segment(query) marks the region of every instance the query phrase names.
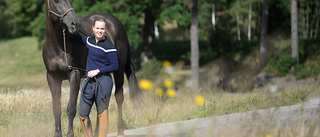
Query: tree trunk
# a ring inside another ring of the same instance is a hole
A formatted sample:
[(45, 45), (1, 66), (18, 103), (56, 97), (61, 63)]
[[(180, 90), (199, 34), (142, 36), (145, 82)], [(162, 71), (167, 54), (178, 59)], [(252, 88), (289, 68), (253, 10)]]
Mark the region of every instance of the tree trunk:
[(198, 10), (197, 8), (198, 4), (198, 0), (192, 0), (191, 11), (192, 16), (191, 23), (190, 35), (191, 41), (191, 71), (192, 90), (195, 92), (197, 92), (199, 88), (199, 51), (198, 32)]
[(291, 35), (292, 49), (291, 58), (296, 59), (298, 64), (299, 62), (299, 56), (298, 52), (299, 54), (298, 43), (298, 22), (297, 17), (298, 19), (297, 4), (297, 0), (291, 0)]
[(154, 39), (155, 41), (154, 28), (155, 17), (156, 16), (152, 15), (152, 9), (150, 8), (146, 8), (144, 12), (145, 12), (145, 23), (143, 29), (143, 40), (142, 51), (140, 56), (141, 60), (141, 64), (143, 64), (147, 62), (154, 57), (153, 51), (154, 47)]
[(250, 0), (249, 11), (249, 15), (248, 19), (249, 17), (248, 22), (248, 40), (251, 41), (251, 19), (252, 5)]
[(237, 13), (237, 38), (240, 42), (241, 39), (240, 34), (240, 24), (239, 13), (239, 9), (240, 3), (239, 5), (239, 0), (237, 0), (237, 8), (238, 6), (237, 10), (238, 8)]
[(260, 67), (263, 68), (267, 65), (268, 58), (267, 55), (268, 51), (267, 40), (267, 34), (268, 24), (268, 20), (269, 0), (264, 0), (263, 4), (262, 21), (261, 37), (260, 44)]
[(213, 0), (212, 7), (212, 26), (215, 31), (216, 20), (215, 22), (215, 7), (214, 0)]
[(318, 33), (319, 23), (319, 17), (320, 19), (319, 15), (320, 17), (320, 12), (319, 1), (317, 1), (316, 6), (316, 10), (315, 8), (316, 14), (315, 18), (316, 17), (315, 31), (314, 38), (316, 38)]

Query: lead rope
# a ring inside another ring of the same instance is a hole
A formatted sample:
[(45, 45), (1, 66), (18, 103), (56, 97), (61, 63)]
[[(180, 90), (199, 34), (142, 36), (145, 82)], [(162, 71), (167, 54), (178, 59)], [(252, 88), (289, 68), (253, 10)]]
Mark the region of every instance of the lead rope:
[(69, 69), (72, 69), (72, 66), (68, 64), (67, 52), (66, 47), (66, 38), (65, 33), (65, 29), (63, 26), (63, 41), (64, 43), (63, 42), (64, 46), (65, 57), (66, 63)]
[[(57, 13), (51, 10), (50, 3), (50, 2), (51, 1), (47, 0), (48, 8), (48, 12), (51, 13), (60, 18), (60, 24), (63, 20), (63, 17), (70, 11), (75, 9), (71, 8), (70, 8), (64, 12), (64, 13), (60, 15)], [(67, 54), (66, 47), (66, 40), (65, 27), (61, 27), (63, 28), (63, 40), (65, 56), (66, 64), (69, 69), (72, 69), (72, 66), (68, 64)]]

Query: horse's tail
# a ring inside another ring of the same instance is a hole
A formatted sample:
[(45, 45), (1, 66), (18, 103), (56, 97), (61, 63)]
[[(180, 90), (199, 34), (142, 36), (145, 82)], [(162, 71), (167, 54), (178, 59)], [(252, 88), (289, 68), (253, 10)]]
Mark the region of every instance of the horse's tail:
[(128, 80), (129, 86), (129, 91), (131, 100), (135, 103), (134, 104), (138, 106), (138, 107), (144, 105), (144, 101), (141, 89), (139, 88), (138, 81), (136, 77), (133, 63), (130, 52), (130, 47), (128, 44), (127, 62), (125, 68), (125, 73)]

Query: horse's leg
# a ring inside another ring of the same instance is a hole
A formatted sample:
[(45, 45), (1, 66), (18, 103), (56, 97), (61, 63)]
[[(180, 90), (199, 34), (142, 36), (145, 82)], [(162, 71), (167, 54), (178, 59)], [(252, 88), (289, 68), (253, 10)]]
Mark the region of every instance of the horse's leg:
[(55, 132), (54, 137), (62, 137), (61, 126), (61, 88), (62, 80), (59, 79), (54, 77), (52, 74), (48, 73), (47, 74), (47, 79), (49, 87), (51, 92), (52, 98), (53, 112), (55, 120)]
[(120, 69), (119, 71), (114, 73), (115, 85), (116, 86), (115, 91), (115, 95), (116, 101), (118, 108), (118, 136), (123, 136), (124, 134), (124, 129), (125, 127), (122, 114), (122, 107), (124, 100), (123, 89), (123, 85), (124, 79), (123, 70), (121, 74), (120, 70), (121, 71)]
[(81, 76), (80, 78), (80, 72), (78, 71), (72, 70), (69, 78), (70, 86), (70, 96), (68, 105), (67, 110), (67, 114), (69, 119), (68, 132), (67, 137), (72, 137), (74, 136), (73, 125), (74, 118), (76, 114), (76, 111), (77, 101), (80, 85)]

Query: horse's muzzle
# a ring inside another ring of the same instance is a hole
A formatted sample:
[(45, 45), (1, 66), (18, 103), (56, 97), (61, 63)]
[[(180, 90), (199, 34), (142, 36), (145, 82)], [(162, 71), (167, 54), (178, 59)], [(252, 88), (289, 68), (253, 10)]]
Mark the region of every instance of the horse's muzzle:
[(73, 20), (70, 24), (70, 26), (68, 26), (68, 29), (70, 33), (75, 34), (79, 31), (80, 22), (78, 21)]

